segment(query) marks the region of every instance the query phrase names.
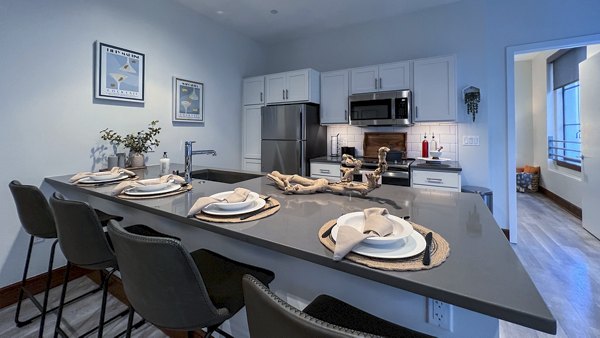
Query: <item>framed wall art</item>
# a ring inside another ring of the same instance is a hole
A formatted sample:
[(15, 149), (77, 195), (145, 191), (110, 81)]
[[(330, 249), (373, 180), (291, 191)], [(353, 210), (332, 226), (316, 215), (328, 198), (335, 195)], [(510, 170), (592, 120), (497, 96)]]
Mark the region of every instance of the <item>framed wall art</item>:
[(173, 122), (191, 122), (204, 123), (204, 99), (203, 97), (204, 87), (203, 83), (181, 79), (181, 78), (173, 77)]
[(117, 100), (144, 103), (145, 58), (145, 54), (126, 49), (110, 45), (96, 41), (96, 59), (95, 98), (100, 99)]

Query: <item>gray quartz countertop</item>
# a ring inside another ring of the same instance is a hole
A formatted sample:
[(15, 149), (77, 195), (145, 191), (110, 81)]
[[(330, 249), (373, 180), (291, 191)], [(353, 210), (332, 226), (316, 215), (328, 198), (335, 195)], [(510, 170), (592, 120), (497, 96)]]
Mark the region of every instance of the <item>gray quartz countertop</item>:
[(310, 162), (313, 163), (324, 163), (341, 164), (341, 161), (342, 157), (340, 156), (323, 156), (319, 157), (310, 159)]
[(428, 163), (423, 160), (416, 160), (410, 166), (411, 170), (421, 170), (438, 171), (461, 172), (462, 169), (458, 161), (447, 161), (439, 163)]
[[(182, 195), (146, 200), (124, 200), (109, 195), (112, 186), (89, 188), (68, 184), (70, 175), (46, 178), (45, 181), (57, 190), (67, 190), (71, 189), (174, 220), (318, 264), (462, 307), (474, 311), (549, 333), (556, 333), (556, 322), (538, 291), (479, 195), (474, 194), (429, 190), (385, 185), (371, 192), (367, 198), (343, 196), (324, 193), (305, 195), (284, 195), (265, 177), (259, 177), (235, 184), (196, 180), (192, 182), (193, 190)], [(418, 223), (439, 233), (448, 241), (451, 251), (449, 258), (441, 265), (430, 270), (403, 272), (376, 270), (345, 260), (334, 263), (331, 253), (318, 240), (317, 231), (324, 223), (345, 213), (359, 211), (372, 206), (387, 207), (391, 214), (399, 216), (410, 215), (413, 222)], [(225, 224), (205, 222), (184, 217), (197, 198), (242, 186), (264, 195), (271, 195), (281, 202), (281, 210), (272, 216), (250, 223), (246, 226), (233, 228)], [(158, 177), (158, 166), (152, 166), (137, 174), (147, 177)], [(172, 165), (173, 169), (182, 170), (182, 166)]]

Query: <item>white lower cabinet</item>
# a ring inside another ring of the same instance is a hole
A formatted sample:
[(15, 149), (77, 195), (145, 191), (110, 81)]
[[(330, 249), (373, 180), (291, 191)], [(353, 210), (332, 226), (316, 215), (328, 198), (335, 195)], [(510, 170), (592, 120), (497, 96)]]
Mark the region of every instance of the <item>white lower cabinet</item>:
[(313, 178), (324, 178), (330, 181), (340, 181), (340, 165), (338, 164), (318, 162), (312, 162), (310, 165), (310, 176)]
[(243, 163), (243, 170), (253, 172), (261, 172), (261, 159), (244, 158)]
[(461, 181), (460, 172), (433, 171), (423, 170), (412, 170), (411, 177), (411, 187), (415, 188), (440, 190), (461, 192)]

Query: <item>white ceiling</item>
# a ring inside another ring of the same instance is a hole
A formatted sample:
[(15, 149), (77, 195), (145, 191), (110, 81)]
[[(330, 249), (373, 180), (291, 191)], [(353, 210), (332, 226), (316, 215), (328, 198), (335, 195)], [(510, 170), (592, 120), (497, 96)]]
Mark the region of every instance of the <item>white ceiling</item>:
[[(267, 44), (273, 44), (298, 38), (332, 29), (384, 19), (437, 6), (459, 1), (460, 0), (174, 0), (190, 9), (216, 22), (229, 27), (259, 42)], [(271, 10), (277, 10), (278, 14), (271, 14)]]

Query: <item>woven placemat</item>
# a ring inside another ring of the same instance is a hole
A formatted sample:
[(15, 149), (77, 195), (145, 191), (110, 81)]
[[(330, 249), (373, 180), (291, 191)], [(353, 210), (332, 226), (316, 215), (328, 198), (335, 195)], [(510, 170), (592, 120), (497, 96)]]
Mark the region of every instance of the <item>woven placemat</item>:
[(263, 208), (274, 207), (270, 209), (255, 215), (246, 219), (242, 220), (239, 218), (244, 216), (243, 214), (239, 215), (231, 216), (222, 216), (210, 215), (203, 212), (194, 216), (200, 220), (218, 223), (240, 223), (253, 221), (261, 219), (269, 216), (274, 214), (280, 210), (281, 206), (279, 201), (271, 197), (266, 203)]
[(122, 199), (133, 200), (153, 199), (167, 197), (176, 195), (188, 192), (188, 191), (192, 190), (192, 184), (188, 184), (183, 186), (179, 189), (169, 193), (152, 195), (142, 196), (133, 196), (122, 193), (115, 196)]
[(78, 183), (76, 182), (72, 184), (82, 187), (88, 187), (92, 188), (99, 187), (114, 185), (116, 185), (122, 182), (127, 181), (134, 181), (139, 179), (139, 176), (135, 175), (125, 179), (111, 182), (101, 183)]
[[(422, 265), (423, 253), (417, 255), (409, 258), (397, 259), (381, 259), (368, 257), (351, 252), (343, 258), (370, 267), (383, 270), (396, 271), (413, 271), (430, 269), (440, 265), (448, 258), (450, 251), (448, 242), (440, 235), (421, 225), (411, 222), (414, 229), (424, 236), (429, 232), (433, 232), (433, 237), (431, 245), (431, 264), (428, 266)], [(331, 235), (325, 238), (321, 237), (324, 232), (336, 223), (336, 220), (330, 220), (322, 226), (318, 232), (318, 237), (321, 243), (328, 249), (333, 252), (335, 245)]]

